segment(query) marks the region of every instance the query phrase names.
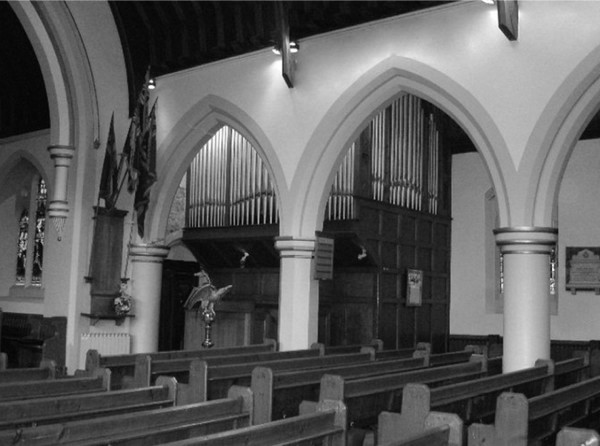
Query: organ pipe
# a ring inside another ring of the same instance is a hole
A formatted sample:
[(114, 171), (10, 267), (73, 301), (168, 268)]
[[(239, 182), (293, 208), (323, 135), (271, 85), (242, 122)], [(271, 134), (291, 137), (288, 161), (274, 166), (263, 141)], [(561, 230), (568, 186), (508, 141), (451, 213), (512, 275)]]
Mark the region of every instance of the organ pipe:
[[(370, 174), (371, 192), (369, 198), (404, 208), (438, 214), (439, 190), (440, 136), (435, 113), (426, 113), (421, 99), (406, 93), (373, 118), (366, 131), (370, 133), (370, 149), (371, 161)], [(355, 218), (354, 212), (354, 183), (356, 143), (353, 143), (341, 163), (333, 182), (327, 204), (325, 218), (329, 220), (342, 220)]]
[(187, 227), (214, 227), (268, 224), (272, 224), (278, 221), (276, 202), (274, 198), (274, 188), (267, 169), (260, 156), (248, 140), (232, 128), (224, 126), (200, 149), (190, 166), (187, 199)]

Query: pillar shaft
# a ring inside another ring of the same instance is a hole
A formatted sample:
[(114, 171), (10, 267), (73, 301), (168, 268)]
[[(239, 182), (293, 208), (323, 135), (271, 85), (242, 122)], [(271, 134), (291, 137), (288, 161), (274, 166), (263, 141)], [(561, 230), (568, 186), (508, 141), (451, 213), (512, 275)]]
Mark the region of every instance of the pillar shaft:
[(496, 241), (503, 256), (504, 302), (503, 371), (509, 372), (533, 366), (536, 359), (550, 359), (550, 257), (557, 240), (557, 230), (553, 228), (518, 227), (516, 228), (500, 228), (495, 231)]
[(133, 309), (134, 317), (131, 322), (132, 346), (132, 353), (154, 352), (158, 350), (158, 345), (160, 306), (162, 274), (163, 261), (169, 252), (169, 248), (165, 246), (136, 244), (130, 246), (130, 256), (132, 265), (131, 288), (131, 293), (134, 299)]
[(316, 244), (315, 239), (296, 239), (283, 237), (276, 240), (275, 247), (279, 250), (281, 259), (280, 278), (279, 321), (279, 344), (281, 350), (292, 350), (309, 348), (312, 343), (317, 342), (318, 332), (318, 281), (313, 279), (313, 257)]

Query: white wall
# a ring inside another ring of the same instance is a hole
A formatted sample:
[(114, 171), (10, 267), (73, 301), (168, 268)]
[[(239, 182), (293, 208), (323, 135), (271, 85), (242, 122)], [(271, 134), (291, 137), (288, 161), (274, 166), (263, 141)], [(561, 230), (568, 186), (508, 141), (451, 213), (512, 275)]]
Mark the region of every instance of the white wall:
[[(452, 191), (453, 203), (450, 330), (452, 334), (502, 334), (502, 315), (486, 312), (485, 297), (486, 280), (484, 247), (485, 243), (485, 194), (492, 185), (479, 155), (475, 152), (453, 156)], [(562, 180), (559, 196), (559, 210), (558, 312), (551, 319), (551, 339), (578, 340), (600, 339), (600, 328), (597, 323), (597, 316), (600, 312), (600, 296), (591, 291), (579, 291), (574, 295), (565, 288), (565, 247), (600, 247), (600, 207), (598, 199), (600, 188), (600, 140), (579, 141), (570, 158)]]
[(485, 217), (486, 193), (491, 187), (491, 182), (480, 155), (476, 153), (466, 153), (453, 156), (452, 177), (452, 224), (450, 333), (455, 334), (502, 334), (502, 315), (486, 312), (486, 253), (484, 248), (486, 244)]
[(558, 315), (551, 318), (552, 338), (577, 340), (600, 339), (600, 327), (597, 321), (600, 310), (600, 296), (591, 291), (579, 291), (574, 295), (565, 288), (566, 247), (600, 247), (600, 204), (599, 200), (600, 188), (600, 140), (587, 140), (579, 143), (572, 154), (562, 180), (559, 196), (559, 237), (558, 286), (559, 298)]

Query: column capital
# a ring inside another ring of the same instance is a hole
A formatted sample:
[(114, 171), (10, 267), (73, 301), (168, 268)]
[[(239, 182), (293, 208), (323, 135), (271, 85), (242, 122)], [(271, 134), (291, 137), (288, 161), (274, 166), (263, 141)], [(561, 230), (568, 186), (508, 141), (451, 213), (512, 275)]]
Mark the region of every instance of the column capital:
[(519, 227), (510, 227), (498, 228), (494, 230), (496, 242), (503, 254), (511, 253), (520, 254), (549, 254), (556, 244), (558, 239), (558, 229), (549, 227), (528, 227), (523, 226)]
[(316, 246), (316, 238), (296, 238), (289, 236), (275, 237), (275, 247), (280, 253), (280, 257), (310, 258), (313, 256)]
[(46, 149), (49, 151), (51, 159), (53, 159), (56, 166), (69, 166), (72, 159), (74, 155), (75, 149), (72, 145), (51, 145)]
[(129, 244), (129, 252), (132, 258), (132, 262), (161, 262), (168, 254), (170, 249), (167, 245), (153, 244)]

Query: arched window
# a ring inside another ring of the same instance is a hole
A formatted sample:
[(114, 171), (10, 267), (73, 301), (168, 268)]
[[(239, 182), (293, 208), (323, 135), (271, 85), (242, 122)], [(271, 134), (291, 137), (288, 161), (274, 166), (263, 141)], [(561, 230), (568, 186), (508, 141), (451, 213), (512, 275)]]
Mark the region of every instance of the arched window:
[(29, 207), (24, 209), (20, 214), (17, 247), (16, 285), (21, 286), (31, 286), (42, 287), (43, 258), (45, 231), (47, 193), (46, 185), (43, 179), (37, 174), (32, 181), (29, 203)]

